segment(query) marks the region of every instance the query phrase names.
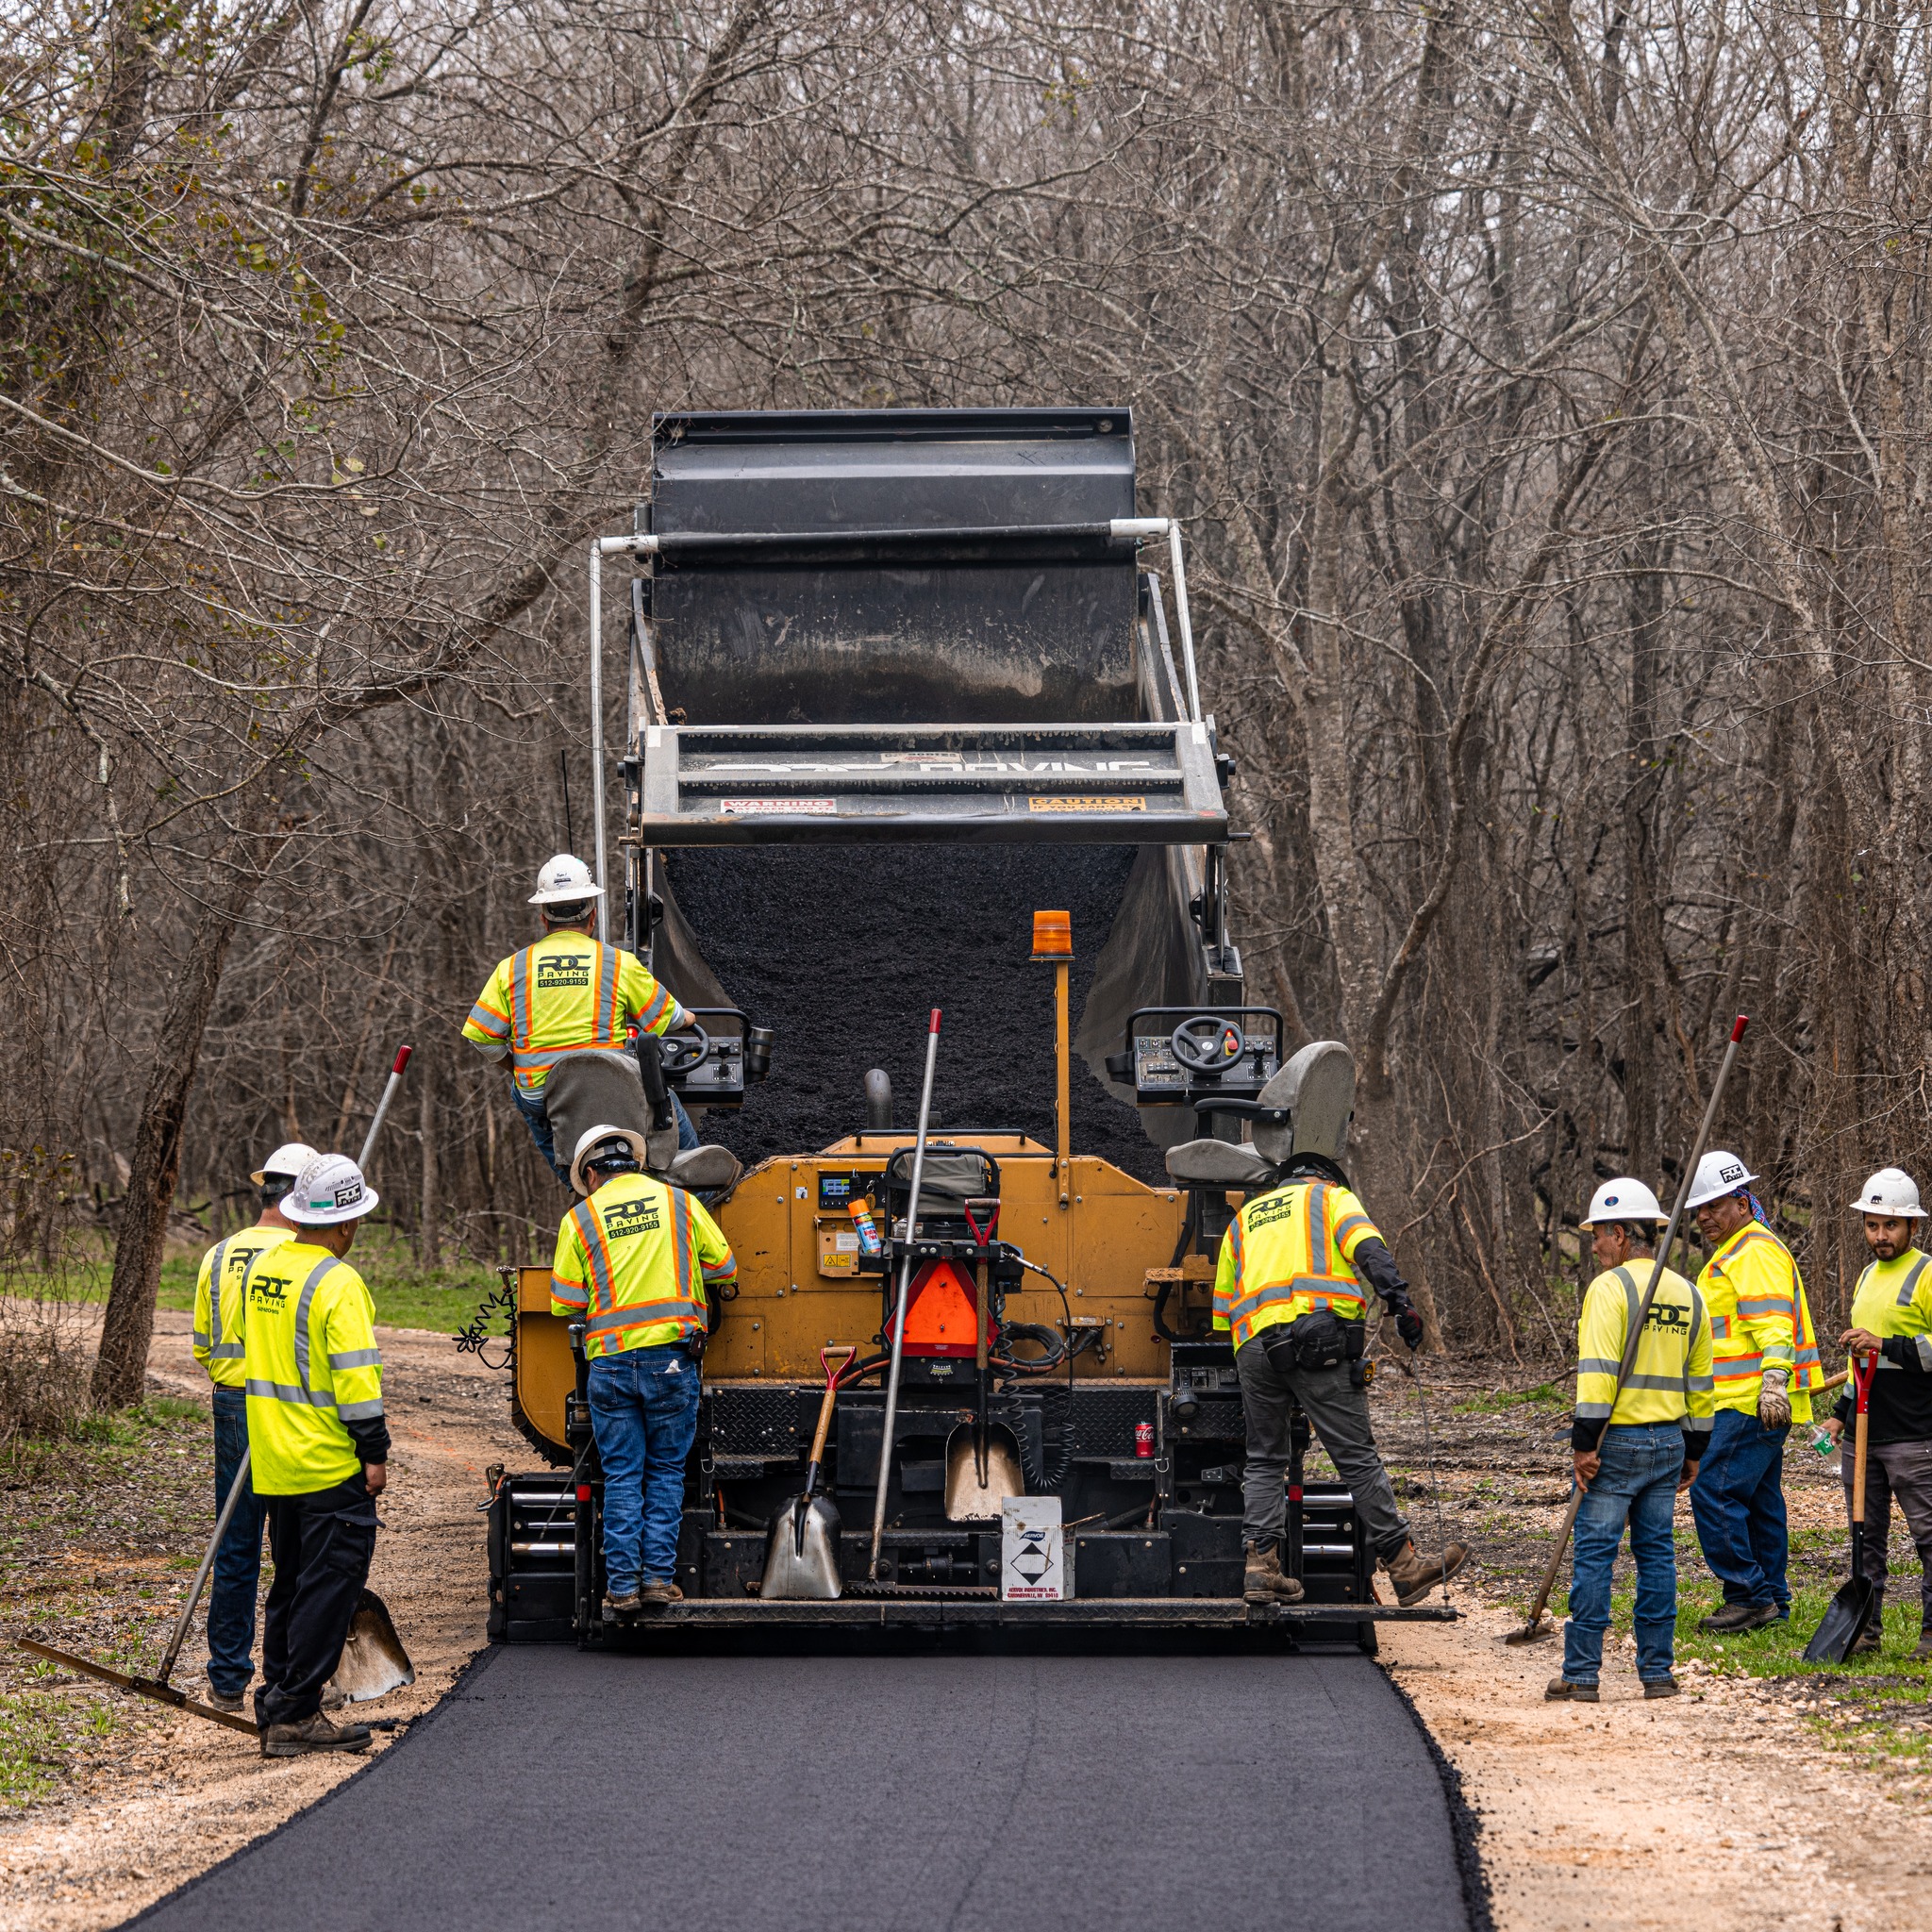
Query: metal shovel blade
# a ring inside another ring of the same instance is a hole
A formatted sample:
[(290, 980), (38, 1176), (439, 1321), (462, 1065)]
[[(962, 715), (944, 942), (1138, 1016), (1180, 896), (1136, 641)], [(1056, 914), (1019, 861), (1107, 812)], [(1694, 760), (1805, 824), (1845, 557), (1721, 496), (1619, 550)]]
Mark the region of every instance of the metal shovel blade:
[(1026, 1490), (1012, 1433), (1003, 1424), (990, 1424), (987, 1433), (983, 1469), (975, 1449), (974, 1425), (965, 1423), (955, 1428), (947, 1443), (944, 1497), (945, 1516), (952, 1522), (984, 1521), (1000, 1518), (1003, 1500), (1011, 1496), (1024, 1496)]
[(415, 1671), (381, 1598), (365, 1588), (360, 1598), (332, 1681), (350, 1703), (371, 1701), (415, 1681)]
[(1503, 1640), (1507, 1645), (1520, 1646), (1549, 1640), (1557, 1634), (1557, 1624), (1545, 1614), (1535, 1624), (1507, 1633)]
[(830, 1498), (821, 1494), (808, 1500), (803, 1494), (791, 1498), (774, 1517), (769, 1535), (766, 1561), (758, 1594), (761, 1601), (831, 1601), (841, 1597), (837, 1550), (841, 1520)]
[(1807, 1662), (1842, 1663), (1869, 1624), (1875, 1608), (1875, 1588), (1869, 1577), (1861, 1575), (1849, 1579), (1835, 1595), (1804, 1655)]

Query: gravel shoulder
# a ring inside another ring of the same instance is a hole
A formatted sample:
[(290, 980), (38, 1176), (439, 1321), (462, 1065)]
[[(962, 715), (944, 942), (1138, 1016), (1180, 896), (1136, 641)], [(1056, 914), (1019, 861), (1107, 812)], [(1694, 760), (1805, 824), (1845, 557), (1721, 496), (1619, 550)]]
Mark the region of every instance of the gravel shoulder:
[[(0, 1932), (81, 1932), (115, 1924), (321, 1797), (367, 1759), (263, 1761), (254, 1740), (41, 1664), (11, 1648), (0, 1653), (0, 1722), (15, 1738), (13, 1811), (0, 1815)], [(150, 1358), (150, 1426), (125, 1442), (42, 1467), (32, 1484), (0, 1492), (0, 1614), (7, 1627), (123, 1667), (154, 1668), (213, 1520), (208, 1382), (190, 1354), (187, 1315), (161, 1312)], [(372, 1584), (386, 1601), (418, 1672), (415, 1685), (361, 1712), (403, 1721), (396, 1732), (377, 1735), (373, 1756), (436, 1703), (485, 1641), (485, 1468), (529, 1456), (509, 1424), (503, 1376), (458, 1353), (446, 1336), (379, 1328), (393, 1449)], [(175, 1681), (200, 1690), (206, 1653), (197, 1628)]]

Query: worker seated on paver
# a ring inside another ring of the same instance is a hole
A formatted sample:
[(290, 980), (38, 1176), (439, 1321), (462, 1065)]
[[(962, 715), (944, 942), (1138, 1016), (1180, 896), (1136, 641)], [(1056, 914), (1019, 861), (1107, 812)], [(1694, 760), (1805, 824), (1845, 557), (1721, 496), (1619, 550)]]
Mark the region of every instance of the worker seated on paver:
[[(1853, 1357), (1878, 1356), (1869, 1395), (1862, 1569), (1874, 1590), (1874, 1608), (1850, 1655), (1881, 1651), (1891, 1499), (1896, 1496), (1921, 1561), (1922, 1630), (1913, 1658), (1932, 1661), (1932, 1257), (1915, 1244), (1915, 1223), (1925, 1215), (1915, 1180), (1902, 1169), (1890, 1166), (1870, 1176), (1855, 1204), (1873, 1259), (1861, 1274), (1853, 1297), (1850, 1324), (1839, 1342)], [(1850, 1386), (1824, 1427), (1833, 1440), (1841, 1443), (1854, 1407)], [(1846, 1445), (1840, 1459), (1850, 1510), (1855, 1473), (1853, 1453)]]
[(263, 1680), (255, 1699), (265, 1757), (368, 1748), (369, 1726), (333, 1724), (321, 1710), (325, 1688), (335, 1673), (369, 1574), (389, 1451), (371, 1295), (359, 1274), (344, 1260), (360, 1219), (378, 1204), (355, 1160), (323, 1154), (305, 1168), (281, 1206), (299, 1234), (258, 1262), (248, 1277), (244, 1366), (253, 1482), (266, 1506), (274, 1576), (264, 1611)]
[[(246, 1283), (259, 1257), (293, 1239), (296, 1229), (279, 1209), (301, 1170), (317, 1155), (307, 1143), (290, 1142), (278, 1148), (251, 1177), (258, 1192), (260, 1213), (257, 1224), (215, 1243), (203, 1257), (195, 1286), (192, 1320), (192, 1347), (212, 1380), (215, 1507), (219, 1518), (248, 1447), (243, 1340)], [(212, 1573), (208, 1621), (209, 1704), (220, 1710), (241, 1712), (251, 1677), (264, 1518), (262, 1505), (251, 1483), (245, 1484), (217, 1552)]]
[(1811, 1420), (1810, 1391), (1824, 1376), (1801, 1274), (1790, 1250), (1771, 1232), (1764, 1210), (1750, 1189), (1757, 1178), (1732, 1152), (1707, 1152), (1699, 1164), (1689, 1200), (1710, 1256), (1697, 1281), (1712, 1324), (1716, 1407), (1710, 1450), (1690, 1492), (1702, 1554), (1723, 1586), (1724, 1605), (1701, 1624), (1707, 1632), (1736, 1633), (1789, 1620), (1787, 1517), (1782, 1490), (1783, 1449), (1792, 1423)]
[[(691, 1024), (691, 1017), (634, 954), (591, 937), (601, 888), (581, 859), (559, 853), (541, 867), (530, 904), (539, 907), (545, 936), (501, 961), (474, 1006), (461, 1034), (489, 1059), (505, 1061), (512, 1072), (514, 1100), (539, 1151), (561, 1181), (569, 1182), (570, 1171), (558, 1155), (544, 1097), (550, 1070), (566, 1055), (588, 1051), (623, 1051), (635, 1031), (662, 1035)], [(680, 1102), (673, 1095), (680, 1148), (695, 1147), (699, 1141)]]
[(702, 1204), (681, 1189), (642, 1171), (646, 1138), (633, 1129), (599, 1125), (581, 1136), (572, 1162), (571, 1182), (585, 1197), (564, 1219), (558, 1232), (551, 1282), (552, 1312), (583, 1326), (591, 1428), (604, 1480), (603, 1534), (608, 1614), (620, 1618), (682, 1599), (675, 1570), (687, 1460), (695, 1436), (709, 1297), (736, 1279), (736, 1262), (727, 1241)]
[(1573, 1453), (1575, 1482), (1584, 1492), (1575, 1521), (1574, 1563), (1562, 1673), (1546, 1687), (1546, 1698), (1596, 1703), (1604, 1636), (1608, 1625), (1613, 1569), (1627, 1521), (1637, 1576), (1635, 1617), (1638, 1671), (1647, 1699), (1678, 1694), (1673, 1658), (1677, 1593), (1674, 1535), (1674, 1497), (1693, 1482), (1710, 1437), (1714, 1408), (1711, 1323), (1701, 1293), (1668, 1267), (1658, 1274), (1627, 1381), (1617, 1387), (1625, 1349), (1654, 1270), (1657, 1226), (1667, 1221), (1649, 1187), (1620, 1177), (1599, 1188), (1583, 1221), (1599, 1268), (1580, 1308)]
[[(1365, 1275), (1411, 1351), (1421, 1344), (1424, 1329), (1391, 1255), (1339, 1167), (1350, 1115), (1345, 1104), (1318, 1123), (1312, 1104), (1297, 1118), (1278, 1184), (1248, 1197), (1223, 1238), (1213, 1292), (1213, 1326), (1233, 1336), (1246, 1432), (1243, 1524), (1245, 1600), (1255, 1604), (1300, 1601), (1304, 1587), (1281, 1569), (1291, 1411), (1299, 1406), (1350, 1491), (1357, 1520), (1405, 1607), (1414, 1605), (1467, 1560), (1468, 1546), (1452, 1542), (1440, 1557), (1424, 1558), (1416, 1551), (1373, 1438), (1365, 1390)], [(1339, 1042), (1318, 1042), (1352, 1094), (1353, 1069)]]

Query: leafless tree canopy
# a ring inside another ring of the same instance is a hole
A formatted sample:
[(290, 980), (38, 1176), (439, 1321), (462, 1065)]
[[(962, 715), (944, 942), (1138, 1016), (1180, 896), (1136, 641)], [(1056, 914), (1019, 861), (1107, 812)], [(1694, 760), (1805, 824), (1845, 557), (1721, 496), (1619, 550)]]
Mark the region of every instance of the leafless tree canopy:
[(32, 1256), (92, 1215), (119, 1228), (104, 1394), (129, 1388), (171, 1207), (223, 1202), (263, 1141), (346, 1139), (405, 1036), (423, 1074), (379, 1177), (425, 1257), (516, 1250), (552, 1198), (496, 1083), (453, 1034), (487, 968), (523, 931), (525, 877), (564, 837), (558, 751), (582, 745), (580, 540), (625, 524), (654, 408), (1080, 401), (1135, 408), (1148, 508), (1189, 520), (1210, 702), (1238, 760), (1241, 924), (1252, 979), (1303, 1035), (1343, 1034), (1363, 1064), (1363, 1183), (1449, 1338), (1526, 1359), (1560, 1347), (1577, 1261), (1563, 1234), (1602, 1173), (1670, 1176), (1735, 1010), (1757, 1029), (1722, 1129), (1761, 1172), (1826, 1310), (1844, 1291), (1851, 1188), (1871, 1164), (1926, 1159), (1925, 669), (1920, 654), (1932, 385), (1924, 291), (1932, 188), (1932, 25), (1924, 9), (1454, 0), (1425, 7), (1227, 0), (1186, 8), (535, 0), (271, 0), (165, 9), (16, 15), (0, 86), (0, 952), (13, 1070), (0, 1090), (1, 1232)]

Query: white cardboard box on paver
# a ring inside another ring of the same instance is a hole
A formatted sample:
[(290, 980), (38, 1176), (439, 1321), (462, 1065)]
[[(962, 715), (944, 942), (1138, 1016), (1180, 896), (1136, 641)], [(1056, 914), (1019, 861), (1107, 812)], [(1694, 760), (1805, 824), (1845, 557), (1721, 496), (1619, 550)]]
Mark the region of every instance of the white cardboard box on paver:
[(1060, 1601), (1071, 1594), (1066, 1586), (1061, 1499), (1056, 1496), (1008, 1496), (1002, 1503), (1001, 1594), (1005, 1600)]

